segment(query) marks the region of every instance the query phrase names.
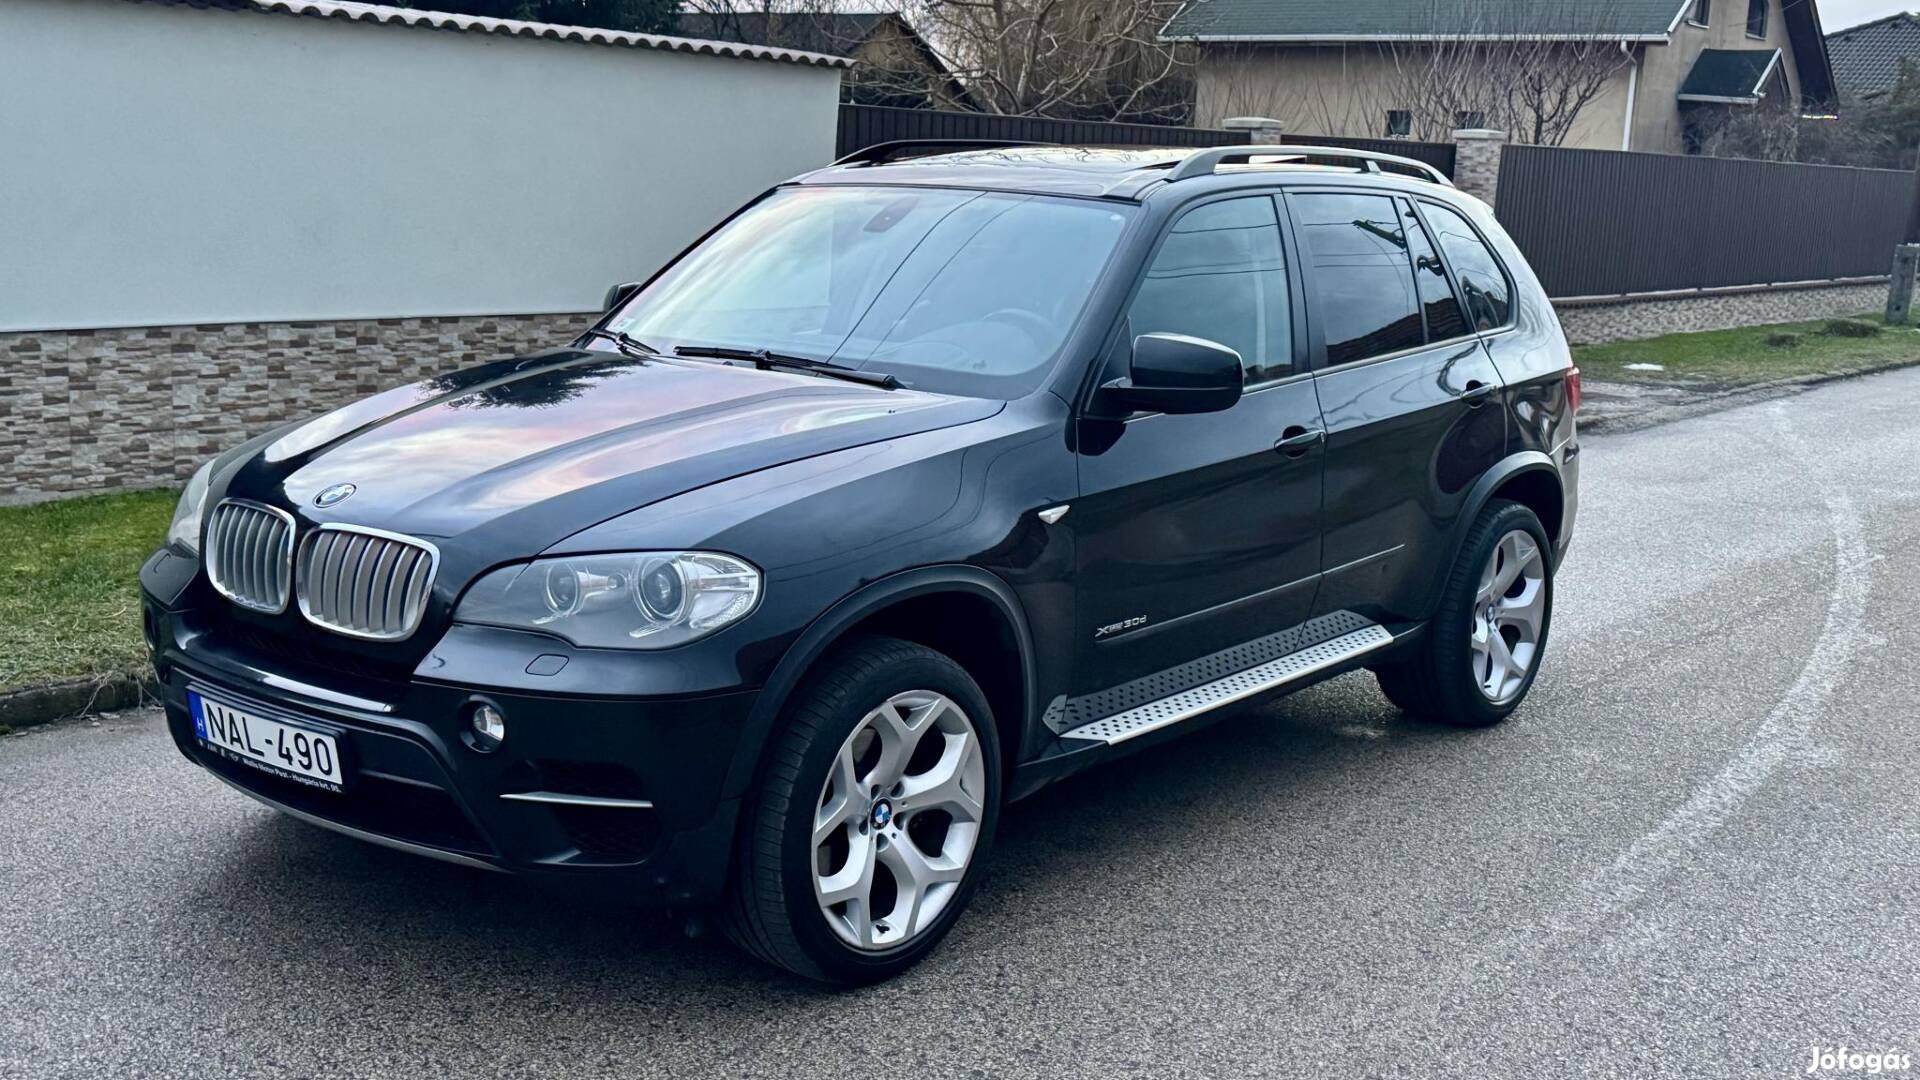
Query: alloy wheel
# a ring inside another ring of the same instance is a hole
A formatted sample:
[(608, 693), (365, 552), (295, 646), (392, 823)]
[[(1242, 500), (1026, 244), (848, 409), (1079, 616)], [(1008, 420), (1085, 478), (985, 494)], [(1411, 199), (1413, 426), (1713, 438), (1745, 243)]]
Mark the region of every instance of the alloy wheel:
[(1500, 538), (1483, 568), (1473, 610), (1471, 633), (1473, 675), (1482, 694), (1497, 705), (1507, 702), (1520, 692), (1539, 655), (1539, 646), (1547, 615), (1546, 567), (1543, 551), (1533, 535), (1524, 529), (1512, 529)]
[(960, 887), (977, 844), (983, 817), (984, 756), (971, 719), (953, 700), (933, 691), (915, 690), (891, 696), (861, 719), (835, 756), (817, 804), (812, 835), (815, 895), (829, 924), (843, 941), (862, 950), (888, 949), (908, 941), (932, 925)]

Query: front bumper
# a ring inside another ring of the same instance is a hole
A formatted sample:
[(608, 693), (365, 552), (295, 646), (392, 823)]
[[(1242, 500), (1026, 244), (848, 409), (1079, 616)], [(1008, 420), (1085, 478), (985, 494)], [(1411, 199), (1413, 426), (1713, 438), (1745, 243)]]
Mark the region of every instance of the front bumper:
[[(625, 896), (654, 903), (688, 905), (713, 899), (723, 888), (739, 800), (725, 797), (726, 778), (757, 692), (744, 689), (680, 697), (598, 697), (420, 678), (381, 683), (262, 649), (244, 635), (223, 634), (218, 612), (166, 609), (149, 591), (145, 612), (170, 733), (184, 756), (239, 790), (296, 817), (375, 843), (468, 865), (525, 874), (610, 884)], [(189, 689), (212, 701), (335, 737), (346, 772), (344, 790), (332, 792), (253, 767), (197, 738), (188, 702)], [(485, 699), (506, 713), (508, 737), (492, 752), (475, 751), (462, 737), (471, 703)], [(526, 662), (555, 651), (551, 641), (530, 635)], [(489, 662), (499, 665), (502, 644), (497, 636), (485, 643)]]

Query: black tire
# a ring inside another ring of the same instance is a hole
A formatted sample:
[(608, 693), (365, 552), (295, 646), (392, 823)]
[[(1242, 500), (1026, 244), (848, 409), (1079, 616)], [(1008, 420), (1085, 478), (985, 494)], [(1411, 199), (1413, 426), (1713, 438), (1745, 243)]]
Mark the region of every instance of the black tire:
[[(865, 638), (852, 643), (826, 659), (796, 695), (772, 737), (760, 781), (745, 810), (736, 849), (732, 881), (721, 910), (720, 924), (730, 940), (754, 957), (807, 978), (838, 985), (859, 985), (887, 979), (911, 967), (936, 947), (960, 915), (977, 885), (997, 823), (1000, 795), (1000, 755), (993, 716), (982, 691), (962, 667), (943, 654), (917, 644), (890, 638)], [(963, 710), (979, 741), (985, 767), (980, 829), (962, 881), (933, 922), (913, 937), (887, 950), (863, 950), (841, 939), (830, 926), (814, 892), (813, 823), (824, 785), (839, 751), (870, 711), (896, 694), (927, 689), (946, 696)]]
[[(1487, 727), (1506, 719), (1524, 700), (1539, 670), (1548, 641), (1551, 617), (1554, 568), (1551, 544), (1538, 518), (1526, 505), (1494, 499), (1482, 511), (1469, 530), (1443, 588), (1440, 602), (1423, 638), (1404, 656), (1375, 670), (1381, 690), (1394, 705), (1411, 715), (1459, 727)], [(1471, 630), (1481, 571), (1501, 538), (1517, 528), (1529, 533), (1539, 548), (1544, 566), (1545, 611), (1531, 665), (1516, 693), (1494, 702), (1482, 691), (1473, 671)]]

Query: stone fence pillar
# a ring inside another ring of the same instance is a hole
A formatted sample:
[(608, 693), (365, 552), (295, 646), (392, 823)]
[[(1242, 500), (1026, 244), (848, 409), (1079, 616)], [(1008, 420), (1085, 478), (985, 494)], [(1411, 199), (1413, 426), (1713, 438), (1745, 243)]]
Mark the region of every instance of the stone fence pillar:
[(1508, 137), (1506, 132), (1488, 129), (1460, 129), (1451, 133), (1457, 150), (1453, 179), (1459, 189), (1474, 195), (1490, 205), (1494, 202), (1498, 183), (1502, 149)]
[(1243, 116), (1227, 118), (1221, 121), (1221, 128), (1229, 130), (1244, 130), (1249, 132), (1249, 144), (1254, 145), (1278, 145), (1282, 143), (1282, 126), (1279, 120), (1266, 117)]

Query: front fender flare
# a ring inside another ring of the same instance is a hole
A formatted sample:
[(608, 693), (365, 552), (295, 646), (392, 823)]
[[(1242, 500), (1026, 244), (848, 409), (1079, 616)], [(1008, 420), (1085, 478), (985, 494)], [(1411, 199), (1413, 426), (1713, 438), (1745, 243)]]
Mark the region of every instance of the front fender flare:
[[(775, 722), (808, 671), (860, 621), (889, 606), (917, 596), (943, 592), (961, 592), (981, 597), (996, 605), (1011, 628), (1019, 653), (1024, 715), (1018, 718), (1023, 733), (1034, 716), (1034, 652), (1027, 619), (1017, 596), (1002, 578), (982, 568), (963, 564), (942, 564), (905, 571), (877, 580), (838, 601), (814, 621), (785, 652), (751, 708), (727, 776), (725, 798), (742, 796), (754, 780)], [(1004, 752), (1017, 755), (1017, 744)]]

